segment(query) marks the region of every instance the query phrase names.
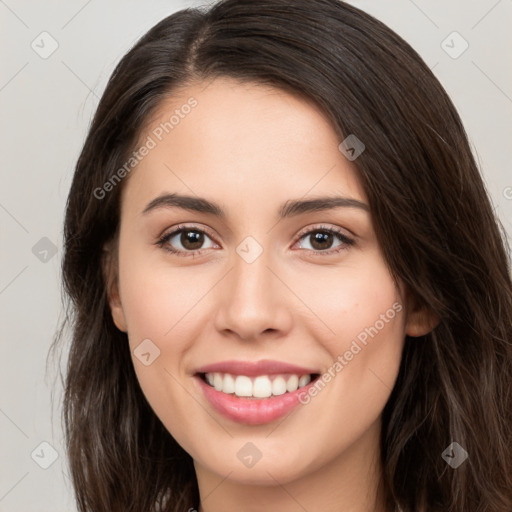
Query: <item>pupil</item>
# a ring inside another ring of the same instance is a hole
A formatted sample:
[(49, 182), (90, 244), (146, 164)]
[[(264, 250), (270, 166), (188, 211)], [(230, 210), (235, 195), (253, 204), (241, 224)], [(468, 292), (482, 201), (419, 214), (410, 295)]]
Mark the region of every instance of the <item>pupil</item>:
[(204, 237), (203, 233), (196, 232), (192, 231), (183, 231), (181, 235), (181, 242), (183, 246), (187, 249), (194, 250), (198, 249), (202, 246)]
[[(328, 248), (331, 244), (333, 235), (331, 233), (323, 232), (317, 232), (313, 237), (313, 241), (312, 245), (315, 249), (319, 250)], [(315, 247), (318, 243), (320, 247)], [(329, 242), (326, 245), (325, 242)]]

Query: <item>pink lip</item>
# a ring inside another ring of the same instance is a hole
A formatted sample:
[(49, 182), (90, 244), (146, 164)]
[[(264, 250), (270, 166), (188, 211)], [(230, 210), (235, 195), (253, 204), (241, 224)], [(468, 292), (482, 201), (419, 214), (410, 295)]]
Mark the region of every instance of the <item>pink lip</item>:
[(303, 375), (317, 373), (321, 372), (317, 369), (306, 368), (282, 362), (271, 360), (263, 360), (254, 362), (244, 361), (229, 360), (215, 363), (198, 368), (194, 373), (229, 373), (235, 375), (257, 376), (258, 375), (271, 375), (291, 373), (292, 374)]
[(241, 423), (252, 425), (258, 425), (268, 423), (276, 420), (284, 416), (290, 412), (301, 403), (299, 400), (300, 395), (308, 392), (308, 388), (315, 384), (316, 380), (311, 382), (307, 385), (293, 392), (278, 396), (261, 399), (242, 398), (234, 395), (230, 395), (216, 390), (205, 382), (198, 376), (194, 376), (195, 380), (197, 381), (205, 396), (215, 410), (222, 414), (229, 419)]
[(288, 392), (282, 395), (260, 399), (244, 398), (218, 391), (203, 380), (199, 374), (210, 373), (229, 373), (235, 375), (245, 375), (249, 376), (283, 374), (289, 373), (298, 375), (319, 374), (319, 371), (276, 361), (263, 360), (258, 362), (228, 361), (216, 363), (199, 368), (194, 377), (205, 396), (214, 409), (229, 419), (241, 423), (252, 425), (260, 425), (274, 421), (288, 414), (301, 403), (299, 397), (304, 394), (308, 393), (308, 389), (316, 383), (315, 379), (307, 385), (293, 392)]

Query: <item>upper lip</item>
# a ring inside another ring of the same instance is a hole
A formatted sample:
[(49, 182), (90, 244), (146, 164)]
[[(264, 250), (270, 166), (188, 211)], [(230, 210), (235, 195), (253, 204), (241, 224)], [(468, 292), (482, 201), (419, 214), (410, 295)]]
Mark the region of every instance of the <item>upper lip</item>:
[(281, 374), (288, 373), (302, 375), (319, 373), (318, 370), (313, 369), (274, 360), (246, 361), (229, 360), (210, 364), (201, 367), (196, 370), (197, 374), (208, 373), (227, 373), (237, 375), (253, 376), (275, 374)]

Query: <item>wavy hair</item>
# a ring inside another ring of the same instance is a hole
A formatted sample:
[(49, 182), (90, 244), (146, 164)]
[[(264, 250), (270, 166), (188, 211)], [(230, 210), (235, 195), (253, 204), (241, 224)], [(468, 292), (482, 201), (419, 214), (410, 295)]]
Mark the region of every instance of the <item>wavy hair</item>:
[[(126, 334), (115, 328), (109, 308), (103, 246), (117, 236), (123, 182), (99, 200), (94, 193), (122, 167), (156, 108), (181, 87), (222, 76), (292, 91), (316, 102), (331, 121), (341, 140), (354, 133), (367, 147), (355, 162), (368, 199), (377, 236), (390, 271), (407, 286), (415, 300), (433, 311), (441, 321), (431, 333), (418, 338), (407, 338), (396, 384), (383, 412), (381, 451), (383, 470), (382, 489), (390, 512), (398, 505), (403, 512), (510, 512), (512, 508), (512, 290), (509, 252), (504, 231), (495, 215), (458, 113), (440, 83), (417, 53), (393, 31), (363, 11), (337, 0), (224, 0), (207, 7), (185, 9), (165, 18), (144, 35), (118, 63), (103, 93), (75, 169), (66, 207), (64, 232), (63, 285), (67, 301), (65, 325), (71, 326), (71, 342), (67, 359), (63, 411), (67, 455), (79, 512), (182, 511), (200, 505), (193, 461), (168, 432), (147, 403), (135, 375)], [(441, 454), (454, 441), (470, 454), (457, 470), (448, 466)], [(62, 339), (62, 328), (53, 345)]]

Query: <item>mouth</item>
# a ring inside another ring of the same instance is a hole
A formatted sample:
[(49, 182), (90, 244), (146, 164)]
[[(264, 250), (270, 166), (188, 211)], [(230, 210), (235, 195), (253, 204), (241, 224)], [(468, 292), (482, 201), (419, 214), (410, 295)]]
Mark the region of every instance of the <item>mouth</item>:
[(268, 359), (259, 361), (231, 360), (218, 362), (197, 368), (193, 374), (194, 379), (209, 406), (215, 411), (231, 421), (248, 425), (262, 425), (276, 420), (288, 414), (300, 404), (304, 405), (303, 396), (309, 392), (309, 388), (314, 385), (321, 375), (318, 370), (281, 361)]
[(309, 403), (303, 401), (303, 396), (309, 392), (309, 388), (314, 385), (320, 377), (320, 373), (286, 373), (246, 375), (217, 371), (213, 372), (198, 372), (193, 376), (207, 402), (212, 409), (230, 421), (251, 426), (267, 424), (280, 419), (289, 414), (301, 404)]
[(196, 374), (206, 385), (221, 393), (234, 397), (259, 400), (276, 397), (293, 393), (307, 386), (315, 381), (320, 375), (319, 373), (301, 374), (287, 373), (268, 375), (242, 375), (220, 372), (204, 372)]

